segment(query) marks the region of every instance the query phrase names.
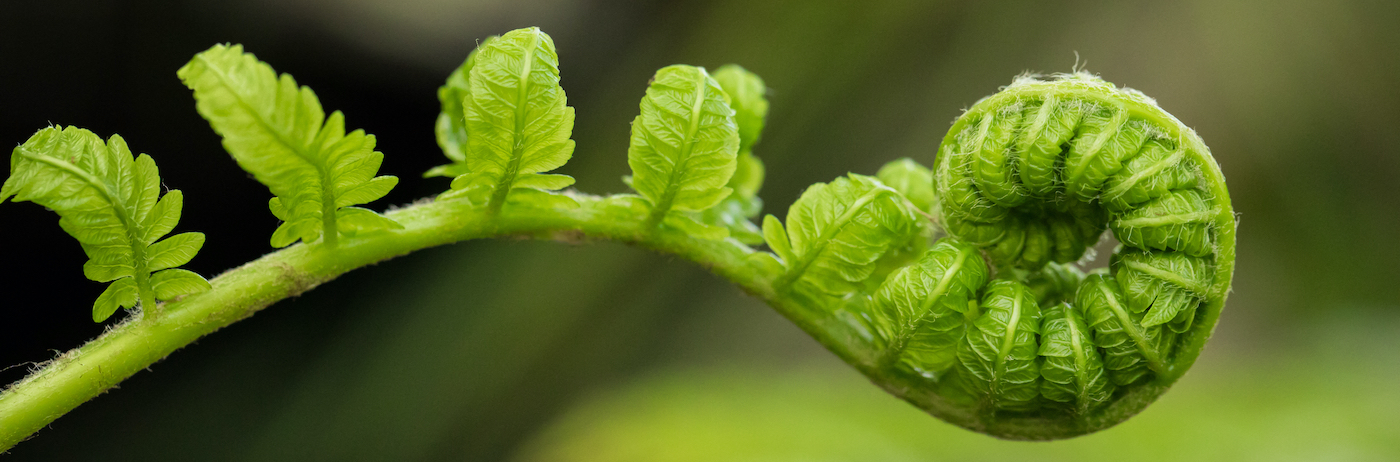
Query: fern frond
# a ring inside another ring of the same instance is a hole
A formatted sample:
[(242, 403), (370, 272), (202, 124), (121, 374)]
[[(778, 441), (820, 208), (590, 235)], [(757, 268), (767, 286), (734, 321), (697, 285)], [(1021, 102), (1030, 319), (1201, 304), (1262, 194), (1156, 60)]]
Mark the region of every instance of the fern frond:
[(298, 240), (309, 243), (323, 237), (326, 244), (334, 245), (338, 235), (401, 227), (398, 223), (368, 210), (347, 207), (380, 199), (398, 183), (395, 176), (376, 176), (384, 155), (374, 150), (376, 139), (360, 130), (346, 133), (343, 113), (337, 111), (327, 117), (311, 88), (299, 86), (289, 74), (277, 75), (272, 68), (238, 46), (220, 44), (197, 55), (176, 73), (194, 93), (197, 110), (223, 138), (224, 147), (243, 169), (251, 173), (275, 195), (268, 205), (274, 215), (283, 221), (271, 238), (273, 247), (284, 247)]
[(190, 271), (174, 268), (189, 262), (202, 247), (206, 237), (199, 232), (182, 233), (160, 241), (179, 222), (182, 206), (182, 194), (177, 189), (160, 196), (161, 182), (155, 162), (144, 153), (134, 158), (123, 138), (115, 135), (106, 142), (90, 131), (70, 126), (65, 128), (53, 127), (42, 129), (13, 151), (10, 164), (12, 173), (0, 189), (0, 202), (12, 197), (16, 201), (31, 201), (53, 210), (60, 215), (60, 228), (78, 240), (89, 259), (83, 266), (84, 275), (91, 280), (111, 283), (95, 302), (92, 315), (95, 322), (106, 320), (120, 307), (131, 308), (140, 306), (147, 317), (154, 316), (156, 300), (167, 300), (208, 290), (211, 286), (204, 278)]

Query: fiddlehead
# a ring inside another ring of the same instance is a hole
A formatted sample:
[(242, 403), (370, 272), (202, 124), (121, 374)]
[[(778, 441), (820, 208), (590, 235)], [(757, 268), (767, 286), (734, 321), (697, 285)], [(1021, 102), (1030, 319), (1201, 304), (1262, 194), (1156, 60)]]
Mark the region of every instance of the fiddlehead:
[[(144, 155), (133, 161), (119, 137), (108, 143), (77, 129), (42, 131), (12, 155), (12, 174), (0, 194), (51, 206), (90, 253), (93, 279), (117, 281), (93, 310), (96, 319), (122, 306), (170, 301), (164, 316), (121, 325), (0, 393), (0, 446), (6, 447), (119, 381), (211, 331), (358, 267), (427, 247), (476, 238), (519, 236), (576, 241), (580, 235), (624, 241), (693, 260), (766, 301), (884, 389), (949, 422), (1004, 438), (1053, 440), (1113, 426), (1149, 405), (1193, 364), (1220, 315), (1234, 270), (1234, 219), (1223, 177), (1200, 138), (1146, 97), (1080, 73), (1044, 81), (1025, 77), (966, 111), (943, 141), (934, 172), (907, 159), (889, 163), (874, 177), (852, 174), (809, 187), (781, 219), (768, 214), (760, 230), (748, 221), (757, 216), (764, 166), (752, 155), (767, 109), (762, 80), (735, 65), (711, 75), (699, 67), (676, 65), (658, 71), (642, 100), (628, 152), (633, 193), (602, 197), (561, 190), (574, 179), (549, 173), (571, 157), (573, 109), (566, 105), (552, 39), (534, 27), (485, 41), (440, 90), (439, 143), (452, 163), (432, 170), (426, 176), (453, 176), (452, 190), (433, 200), (381, 214), (349, 206), (379, 199), (396, 183), (395, 177), (375, 176), (383, 159), (370, 135), (346, 131), (339, 111), (326, 117), (312, 91), (234, 46), (215, 46), (179, 71), (230, 154), (275, 194), (270, 208), (284, 222), (272, 238), (283, 249), (207, 282), (192, 273), (163, 269), (185, 263), (203, 241), (187, 234), (155, 243), (179, 219), (179, 192), (157, 199), (154, 164)], [(1122, 243), (1107, 268), (1086, 276), (1074, 265), (1108, 228)], [(931, 243), (937, 222), (952, 236)], [(126, 238), (112, 237), (109, 229), (125, 228)], [(753, 249), (761, 238), (774, 253)]]
[[(917, 264), (898, 270), (874, 292), (873, 303), (851, 302), (871, 297), (856, 284), (839, 286), (840, 307), (860, 312), (848, 333), (828, 334), (841, 338), (860, 338), (867, 329), (872, 332), (869, 350), (832, 348), (888, 390), (953, 423), (1001, 437), (1024, 439), (1060, 438), (1094, 431), (1114, 424), (1141, 410), (1190, 368), (1213, 329), (1229, 289), (1234, 257), (1234, 217), (1221, 173), (1199, 137), (1144, 96), (1081, 73), (1041, 80), (1024, 76), (998, 94), (979, 102), (958, 119), (940, 147), (935, 174), (937, 218), (951, 236), (925, 252)], [(1123, 245), (1113, 252), (1109, 268), (1086, 276), (1071, 263), (1082, 259), (1108, 228)], [(898, 211), (869, 209), (869, 223), (893, 222), (900, 216)], [(877, 249), (858, 249), (848, 261), (868, 261), (883, 256)], [(788, 252), (780, 234), (769, 241), (780, 256)], [(993, 265), (993, 282), (982, 284), (988, 277), (982, 257)], [(838, 276), (868, 275), (847, 270)], [(831, 275), (823, 281), (844, 281)]]

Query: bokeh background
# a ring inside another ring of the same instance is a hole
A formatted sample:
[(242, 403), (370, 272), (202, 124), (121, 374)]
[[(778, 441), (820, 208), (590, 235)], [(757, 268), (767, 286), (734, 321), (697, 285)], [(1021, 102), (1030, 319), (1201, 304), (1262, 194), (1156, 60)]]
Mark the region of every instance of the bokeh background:
[[(378, 135), (387, 173), (401, 177), (400, 186), (377, 207), (405, 203), (446, 189), (446, 179), (419, 179), (419, 172), (444, 161), (434, 142), (435, 90), (480, 39), (523, 26), (541, 25), (558, 43), (564, 86), (577, 113), (575, 159), (562, 169), (590, 193), (622, 192), (628, 127), (651, 72), (667, 64), (740, 64), (766, 78), (773, 107), (757, 152), (768, 164), (767, 211), (780, 215), (806, 185), (906, 156), (931, 165), (938, 141), (959, 111), (1025, 71), (1067, 71), (1077, 62), (1113, 82), (1142, 90), (1203, 135), (1223, 168), (1241, 219), (1234, 291), (1214, 339), (1190, 375), (1141, 416), (1095, 435), (1054, 443), (1009, 443), (958, 429), (883, 394), (770, 309), (693, 265), (621, 245), (483, 241), (434, 249), (366, 268), (203, 339), (59, 420), (5, 457), (14, 460), (912, 461), (916, 460), (1400, 460), (1400, 51), (1400, 3), (1388, 0), (1115, 2), (793, 1), (423, 0), (55, 1), (0, 3), (0, 141), (18, 144), (47, 123), (80, 125), (105, 136), (116, 132), (158, 161), (167, 186), (185, 191), (187, 206), (180, 229), (204, 231), (209, 244), (188, 267), (210, 276), (266, 253), (276, 221), (265, 209), (267, 192), (230, 161), (173, 72), (194, 54), (218, 42), (236, 42), (317, 91), (326, 108), (346, 111), (350, 124)], [(0, 204), (0, 364), (3, 383), (21, 378), (29, 367), (102, 332), (87, 308), (103, 287), (81, 277), (82, 251), (40, 206)]]

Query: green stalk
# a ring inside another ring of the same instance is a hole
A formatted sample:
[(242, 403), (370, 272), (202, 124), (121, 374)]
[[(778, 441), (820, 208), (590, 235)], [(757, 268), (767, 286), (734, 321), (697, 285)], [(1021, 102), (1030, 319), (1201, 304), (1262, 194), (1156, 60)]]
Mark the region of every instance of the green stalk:
[[(278, 301), (305, 292), (348, 271), (421, 249), (472, 239), (514, 235), (575, 243), (581, 237), (621, 241), (687, 258), (739, 285), (748, 293), (767, 300), (795, 322), (812, 332), (829, 332), (831, 326), (817, 326), (796, 316), (796, 305), (776, 298), (770, 284), (776, 276), (746, 262), (753, 250), (732, 241), (701, 240), (673, 230), (648, 230), (643, 226), (646, 216), (621, 217), (595, 196), (577, 197), (584, 206), (573, 210), (507, 209), (495, 215), (482, 208), (472, 208), (467, 201), (446, 201), (416, 205), (390, 212), (386, 215), (404, 225), (404, 229), (343, 238), (334, 250), (325, 246), (300, 244), (272, 253), (211, 280), (212, 290), (172, 302), (166, 302), (159, 317), (143, 320), (133, 317), (78, 349), (68, 351), (28, 377), (10, 386), (0, 396), (0, 451), (6, 450), (82, 403), (97, 396), (178, 349), (218, 329), (245, 318)], [(832, 338), (818, 338), (838, 352), (847, 350)]]

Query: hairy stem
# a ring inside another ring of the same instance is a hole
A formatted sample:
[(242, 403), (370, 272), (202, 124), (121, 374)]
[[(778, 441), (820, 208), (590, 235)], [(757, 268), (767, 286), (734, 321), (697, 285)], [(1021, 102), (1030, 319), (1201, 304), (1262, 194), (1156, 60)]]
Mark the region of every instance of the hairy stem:
[(404, 229), (343, 238), (337, 247), (299, 244), (270, 254), (214, 278), (209, 291), (165, 304), (159, 317), (139, 322), (135, 316), (81, 347), (67, 352), (0, 394), (0, 451), (10, 448), (50, 422), (180, 348), (216, 330), (247, 317), (280, 300), (303, 293), (346, 272), (416, 250), (465, 240), (513, 235), (550, 240), (577, 241), (579, 236), (625, 242), (689, 259), (742, 287), (746, 292), (763, 299), (843, 358), (859, 362), (870, 352), (854, 352), (850, 343), (819, 332), (839, 332), (832, 326), (819, 326), (797, 315), (801, 308), (774, 295), (771, 282), (778, 276), (748, 263), (747, 256), (755, 251), (732, 240), (716, 241), (693, 238), (679, 231), (647, 228), (645, 214), (622, 217), (600, 197), (577, 196), (582, 208), (559, 210), (505, 208), (498, 215), (460, 200), (425, 203), (392, 211), (385, 215), (404, 225)]

